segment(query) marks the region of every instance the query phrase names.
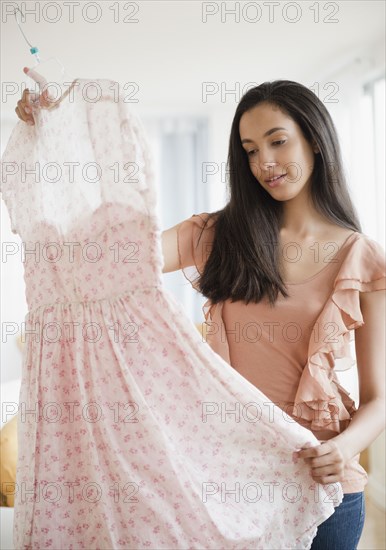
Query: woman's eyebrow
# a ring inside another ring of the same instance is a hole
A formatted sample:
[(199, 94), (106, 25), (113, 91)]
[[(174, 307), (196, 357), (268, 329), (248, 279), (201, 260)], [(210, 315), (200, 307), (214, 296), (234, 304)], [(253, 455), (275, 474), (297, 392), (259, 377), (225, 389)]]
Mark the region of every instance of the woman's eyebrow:
[[(269, 136), (270, 135), (275, 132), (279, 130), (286, 130), (286, 128), (282, 127), (274, 127), (264, 133), (263, 137)], [(254, 143), (253, 140), (246, 138), (241, 141), (241, 144), (248, 143)]]

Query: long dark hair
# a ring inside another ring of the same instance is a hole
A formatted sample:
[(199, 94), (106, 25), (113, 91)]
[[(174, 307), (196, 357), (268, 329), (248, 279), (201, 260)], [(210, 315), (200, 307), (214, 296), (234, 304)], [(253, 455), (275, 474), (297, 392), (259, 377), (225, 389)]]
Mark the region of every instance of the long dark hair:
[(309, 143), (315, 142), (320, 152), (316, 154), (311, 180), (310, 194), (315, 208), (329, 220), (342, 227), (361, 232), (361, 226), (347, 188), (336, 129), (329, 113), (317, 96), (306, 87), (296, 82), (285, 80), (264, 83), (251, 89), (243, 95), (237, 107), (231, 128), (228, 157), (228, 202), (224, 208), (210, 214), (204, 229), (210, 219), (214, 218), (214, 238), (212, 248), (202, 273), (196, 281), (199, 291), (214, 304), (227, 299), (233, 301), (258, 302), (266, 295), (270, 304), (274, 305), (279, 293), (288, 298), (285, 284), (279, 271), (280, 265), (279, 234), (283, 208), (283, 203), (274, 199), (256, 180), (250, 169), (247, 153), (242, 147), (239, 131), (240, 118), (247, 111), (264, 101), (277, 106), (297, 123)]

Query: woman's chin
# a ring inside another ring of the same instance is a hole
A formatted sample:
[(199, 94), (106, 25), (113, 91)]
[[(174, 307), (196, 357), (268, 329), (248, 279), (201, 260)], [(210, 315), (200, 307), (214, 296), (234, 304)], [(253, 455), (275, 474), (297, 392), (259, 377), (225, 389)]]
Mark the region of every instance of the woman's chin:
[(278, 200), (286, 200), (289, 198), (293, 198), (289, 196), (293, 195), (293, 191), (290, 193), (287, 186), (283, 185), (282, 185), (275, 187), (271, 187), (267, 185), (268, 184), (264, 182), (263, 184), (260, 184), (268, 194), (269, 194), (274, 198)]
[(294, 185), (291, 186), (289, 181), (284, 180), (281, 184), (273, 187), (269, 186), (266, 182), (260, 185), (270, 194), (273, 199), (280, 201), (285, 201), (290, 200), (296, 197), (300, 193), (301, 189), (298, 185), (294, 186)]

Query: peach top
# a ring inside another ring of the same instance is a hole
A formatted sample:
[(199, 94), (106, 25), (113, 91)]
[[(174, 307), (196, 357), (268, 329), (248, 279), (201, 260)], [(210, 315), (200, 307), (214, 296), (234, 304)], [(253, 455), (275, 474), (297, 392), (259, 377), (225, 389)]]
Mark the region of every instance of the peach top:
[[(358, 293), (385, 289), (385, 253), (378, 243), (362, 233), (352, 232), (341, 246), (338, 252), (318, 273), (299, 283), (286, 283), (289, 298), (284, 298), (280, 293), (273, 309), (265, 297), (259, 304), (227, 301), (214, 304), (208, 299), (203, 306), (206, 327), (205, 336), (212, 349), (268, 397), (274, 422), (274, 414), (284, 414), (289, 422), (297, 422), (312, 431), (319, 441), (325, 441), (335, 436), (346, 428), (357, 409), (349, 394), (339, 383), (336, 371), (345, 370), (356, 364), (351, 355), (350, 341), (354, 339), (354, 330), (363, 324)], [(198, 290), (195, 283), (209, 256), (214, 234), (213, 219), (209, 221), (199, 241), (202, 226), (209, 213), (202, 213), (183, 220), (178, 229), (178, 245), (181, 269), (194, 288)], [(341, 484), (344, 493), (362, 491), (367, 482), (367, 473), (359, 463), (359, 453), (347, 463)]]

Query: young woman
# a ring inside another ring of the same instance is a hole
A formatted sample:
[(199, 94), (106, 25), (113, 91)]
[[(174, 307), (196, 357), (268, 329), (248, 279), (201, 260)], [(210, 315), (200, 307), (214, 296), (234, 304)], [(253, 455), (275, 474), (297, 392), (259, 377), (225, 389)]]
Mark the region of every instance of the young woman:
[[(290, 421), (296, 421), (311, 430), (320, 442), (318, 446), (298, 451), (297, 455), (310, 469), (314, 481), (324, 484), (341, 482), (345, 499), (331, 517), (320, 526), (311, 550), (325, 549), (354, 550), (360, 538), (365, 518), (363, 489), (367, 481), (367, 474), (359, 464), (359, 453), (373, 442), (385, 427), (384, 389), (385, 339), (384, 321), (385, 303), (385, 262), (383, 249), (363, 233), (345, 182), (336, 130), (328, 112), (317, 96), (305, 87), (292, 81), (274, 81), (251, 89), (241, 98), (232, 123), (229, 147), (229, 200), (219, 212), (197, 214), (162, 233), (164, 273), (181, 269), (195, 288), (207, 298), (204, 308), (208, 342), (221, 356), (287, 414)], [(350, 340), (354, 330), (360, 397), (358, 409), (339, 382), (335, 371), (351, 363)], [(34, 123), (27, 90), (15, 109), (20, 119)], [(197, 277), (192, 277), (191, 266), (195, 268)], [(43, 96), (41, 106), (48, 106)]]

